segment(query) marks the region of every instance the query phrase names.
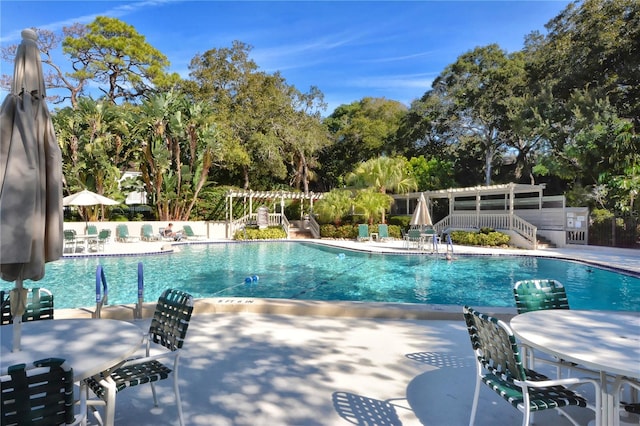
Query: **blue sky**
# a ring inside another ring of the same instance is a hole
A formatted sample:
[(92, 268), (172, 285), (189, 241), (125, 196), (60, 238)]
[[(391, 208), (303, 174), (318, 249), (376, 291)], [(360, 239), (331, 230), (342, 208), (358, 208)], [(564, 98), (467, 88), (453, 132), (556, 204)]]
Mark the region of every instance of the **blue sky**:
[[(171, 63), (171, 70), (187, 78), (189, 61), (196, 55), (213, 48), (229, 47), (235, 39), (253, 46), (251, 57), (264, 72), (280, 71), (288, 83), (305, 92), (315, 85), (324, 93), (328, 108), (324, 115), (330, 114), (337, 106), (357, 101), (367, 96), (397, 100), (407, 105), (430, 88), (433, 79), (462, 54), (478, 46), (496, 43), (509, 53), (522, 49), (525, 36), (535, 30), (545, 33), (544, 25), (568, 5), (568, 1), (262, 1), (190, 1), (168, 0), (116, 1), (23, 1), (1, 0), (0, 5), (0, 45), (4, 46), (19, 42), (22, 28), (34, 27), (57, 31), (76, 22), (87, 24), (100, 15), (117, 18), (133, 26), (153, 46), (166, 55)], [(2, 63), (2, 73), (12, 74), (13, 63)], [(64, 65), (61, 51), (58, 57)]]

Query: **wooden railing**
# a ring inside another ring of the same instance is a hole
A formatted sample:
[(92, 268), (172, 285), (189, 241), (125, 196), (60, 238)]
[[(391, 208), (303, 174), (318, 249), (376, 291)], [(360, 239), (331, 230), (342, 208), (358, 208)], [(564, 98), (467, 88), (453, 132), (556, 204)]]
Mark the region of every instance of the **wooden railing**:
[(289, 222), (287, 217), (283, 214), (276, 214), (281, 217), (280, 223), (286, 235), (286, 238), (289, 239), (289, 234), (290, 222)]
[(313, 215), (309, 215), (309, 229), (311, 232), (314, 238), (320, 238), (320, 227), (315, 218)]
[(537, 244), (537, 240), (536, 235), (537, 231), (537, 227), (524, 220), (516, 215), (506, 214), (459, 214), (457, 213), (446, 217), (434, 225), (434, 229), (440, 234), (448, 230), (466, 230), (470, 229), (491, 228), (498, 230), (507, 230), (515, 232), (526, 240), (530, 244), (531, 248), (535, 248)]

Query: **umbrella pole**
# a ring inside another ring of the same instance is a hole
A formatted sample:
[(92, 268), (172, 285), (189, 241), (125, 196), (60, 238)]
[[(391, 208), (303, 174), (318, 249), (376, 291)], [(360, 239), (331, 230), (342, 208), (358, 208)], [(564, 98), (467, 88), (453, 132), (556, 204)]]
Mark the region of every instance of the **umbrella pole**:
[(13, 319), (13, 341), (12, 352), (17, 352), (21, 350), (21, 329), (22, 315), (16, 315)]
[(11, 311), (13, 319), (13, 331), (12, 352), (16, 352), (21, 350), (21, 330), (22, 316), (26, 307), (26, 290), (23, 286), (23, 282), (22, 278), (17, 278), (15, 284), (16, 286), (10, 295)]

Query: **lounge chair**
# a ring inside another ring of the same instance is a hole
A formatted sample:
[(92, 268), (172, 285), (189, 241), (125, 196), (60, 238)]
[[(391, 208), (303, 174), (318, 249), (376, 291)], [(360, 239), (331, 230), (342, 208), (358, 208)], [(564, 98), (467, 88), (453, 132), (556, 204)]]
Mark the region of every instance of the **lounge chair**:
[(141, 232), (140, 239), (144, 241), (156, 241), (160, 240), (160, 237), (154, 234), (152, 226), (149, 224), (143, 224), (141, 228)]
[(562, 408), (569, 406), (588, 407), (587, 400), (572, 390), (579, 385), (589, 383), (595, 387), (596, 402), (595, 407), (597, 425), (601, 408), (599, 379), (581, 378), (550, 379), (534, 370), (526, 369), (523, 365), (516, 339), (510, 327), (504, 322), (466, 306), (462, 309), (476, 360), (477, 376), (470, 420), (470, 425), (474, 424), (479, 401), (480, 385), (483, 383), (524, 414), (522, 426), (528, 426), (532, 412), (548, 409), (556, 409), (575, 425), (579, 424)]
[(0, 392), (2, 396), (2, 410), (0, 410), (1, 425), (72, 425), (83, 424), (86, 420), (86, 399), (84, 395), (80, 395), (80, 413), (76, 415), (75, 411), (73, 370), (63, 359), (55, 358), (50, 358), (23, 364), (9, 366), (6, 375), (0, 376)]
[(129, 233), (127, 225), (123, 224), (119, 224), (116, 228), (116, 240), (122, 242), (133, 242), (138, 240), (138, 239), (129, 235)]
[(206, 235), (200, 235), (194, 234), (194, 233), (190, 225), (183, 225), (183, 230), (184, 234), (187, 239), (201, 240), (206, 239)]
[(160, 240), (165, 241), (174, 241), (173, 237), (169, 237), (165, 235), (165, 227), (160, 227), (159, 229), (159, 233), (158, 235)]
[(358, 235), (357, 240), (359, 241), (368, 240), (370, 239), (369, 230), (369, 226), (366, 224), (359, 224), (358, 227)]
[[(111, 413), (115, 413), (115, 394), (127, 388), (150, 382), (155, 406), (159, 406), (153, 382), (165, 379), (172, 375), (180, 426), (184, 425), (179, 388), (179, 380), (178, 373), (180, 350), (183, 345), (193, 309), (193, 297), (185, 292), (173, 289), (167, 289), (159, 297), (146, 340), (144, 356), (129, 359), (115, 369), (106, 371), (85, 380), (85, 384), (100, 400), (95, 404), (95, 400), (90, 401), (91, 405), (104, 405)], [(168, 366), (159, 361), (165, 358), (174, 359)], [(115, 392), (108, 392), (106, 386), (110, 383), (115, 386)]]
[(389, 239), (390, 239), (389, 233), (388, 230), (388, 225), (386, 224), (379, 224), (378, 227), (378, 237), (380, 241), (385, 241)]
[[(28, 289), (27, 296), (27, 302), (25, 311), (22, 317), (22, 322), (42, 320), (49, 320), (54, 319), (54, 296), (48, 289), (42, 288), (34, 288)], [(13, 319), (10, 307), (10, 292), (0, 291), (0, 325), (13, 324)]]

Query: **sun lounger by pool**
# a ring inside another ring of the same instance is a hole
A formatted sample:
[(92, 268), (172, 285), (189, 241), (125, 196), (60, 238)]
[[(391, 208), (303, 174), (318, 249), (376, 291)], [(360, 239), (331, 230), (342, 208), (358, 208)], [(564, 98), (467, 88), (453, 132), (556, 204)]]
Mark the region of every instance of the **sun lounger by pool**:
[(141, 228), (141, 235), (140, 237), (142, 241), (156, 241), (160, 240), (160, 236), (154, 234), (152, 226), (149, 224), (143, 224)]
[(195, 234), (192, 229), (190, 225), (185, 225), (183, 226), (184, 236), (188, 239), (197, 240), (201, 240), (206, 239), (206, 236), (204, 235)]
[(386, 224), (379, 224), (378, 227), (378, 239), (381, 241), (385, 241), (389, 239), (390, 239), (388, 231), (388, 225)]
[(139, 238), (130, 236), (129, 231), (127, 225), (123, 224), (121, 224), (116, 226), (116, 240), (120, 242), (134, 242), (139, 240), (137, 239)]
[(368, 240), (370, 239), (369, 232), (369, 226), (366, 224), (359, 224), (358, 227), (358, 235), (357, 240), (359, 241)]

